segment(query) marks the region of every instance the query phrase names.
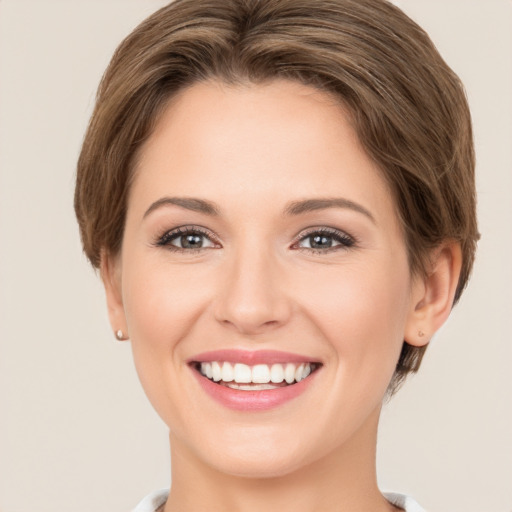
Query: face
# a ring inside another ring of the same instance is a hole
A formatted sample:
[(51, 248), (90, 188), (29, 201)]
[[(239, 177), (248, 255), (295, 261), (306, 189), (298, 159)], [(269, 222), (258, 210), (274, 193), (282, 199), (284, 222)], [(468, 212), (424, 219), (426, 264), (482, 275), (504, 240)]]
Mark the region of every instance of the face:
[(122, 251), (112, 265), (117, 299), (109, 298), (112, 308), (120, 308), (120, 318), (131, 339), (136, 367), (149, 400), (170, 428), (172, 442), (197, 462), (226, 473), (249, 476), (283, 475), (347, 449), (356, 442), (373, 443), (381, 402), (395, 367), (414, 306), (414, 282), (410, 273), (404, 241), (389, 189), (374, 164), (363, 151), (343, 109), (326, 94), (293, 82), (277, 81), (269, 84), (231, 87), (214, 82), (193, 85), (173, 100), (142, 150), (131, 190)]

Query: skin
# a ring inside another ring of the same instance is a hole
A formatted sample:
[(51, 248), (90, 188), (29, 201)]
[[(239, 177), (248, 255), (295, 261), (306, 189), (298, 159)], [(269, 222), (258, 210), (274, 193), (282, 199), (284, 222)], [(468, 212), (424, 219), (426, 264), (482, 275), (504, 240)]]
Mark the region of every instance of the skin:
[[(217, 82), (197, 83), (173, 98), (141, 152), (129, 198), (125, 232), (120, 255), (104, 255), (101, 268), (113, 330), (121, 329), (131, 337), (136, 367), (147, 396), (171, 431), (172, 489), (164, 511), (274, 511), (396, 511), (378, 492), (375, 470), (375, 446), (380, 408), (404, 339), (415, 346), (425, 344), (449, 315), (460, 268), (460, 251), (457, 244), (446, 243), (432, 254), (432, 267), (427, 277), (411, 276), (404, 239), (391, 194), (377, 167), (362, 149), (344, 109), (326, 94), (294, 82), (277, 81), (266, 84), (231, 87)], [(272, 410), (249, 412), (229, 410), (204, 394), (186, 361), (200, 352), (225, 348), (282, 350), (304, 355), (323, 363), (312, 384), (297, 398)], [(179, 249), (181, 238), (167, 238), (167, 245), (157, 245), (162, 236), (180, 226), (198, 226), (206, 235), (200, 238), (203, 249)], [(285, 211), (294, 200), (343, 198), (345, 204), (291, 215)], [(165, 197), (196, 198), (214, 203), (218, 216), (172, 204), (154, 204)], [(332, 246), (311, 250), (311, 232), (325, 227), (342, 236), (326, 234)]]

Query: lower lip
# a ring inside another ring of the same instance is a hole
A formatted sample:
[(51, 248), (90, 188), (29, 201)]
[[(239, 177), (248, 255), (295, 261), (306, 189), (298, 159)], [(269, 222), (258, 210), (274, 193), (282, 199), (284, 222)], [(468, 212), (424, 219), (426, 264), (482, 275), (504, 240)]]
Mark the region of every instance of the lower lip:
[(228, 408), (241, 411), (262, 411), (272, 409), (280, 406), (286, 403), (304, 393), (316, 376), (317, 370), (304, 379), (297, 383), (283, 387), (276, 388), (271, 390), (265, 390), (249, 391), (233, 389), (226, 386), (215, 383), (202, 375), (192, 367), (192, 370), (203, 389), (208, 395), (219, 403)]

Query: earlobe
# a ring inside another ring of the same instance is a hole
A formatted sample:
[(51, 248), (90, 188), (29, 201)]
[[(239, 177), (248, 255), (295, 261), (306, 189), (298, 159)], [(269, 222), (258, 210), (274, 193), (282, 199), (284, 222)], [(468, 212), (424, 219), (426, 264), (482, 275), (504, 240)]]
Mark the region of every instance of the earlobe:
[(418, 276), (413, 286), (412, 294), (411, 309), (406, 327), (405, 339), (408, 344), (419, 347), (426, 345), (447, 319), (451, 311), (458, 282), (462, 263), (462, 257), (460, 244), (456, 242), (447, 242), (434, 250), (431, 256), (430, 270), (426, 276)]
[(106, 251), (102, 251), (100, 266), (100, 274), (105, 290), (109, 319), (112, 328), (117, 339), (121, 341), (128, 339), (127, 331), (127, 327), (122, 296), (121, 275), (121, 262), (119, 257), (110, 255)]

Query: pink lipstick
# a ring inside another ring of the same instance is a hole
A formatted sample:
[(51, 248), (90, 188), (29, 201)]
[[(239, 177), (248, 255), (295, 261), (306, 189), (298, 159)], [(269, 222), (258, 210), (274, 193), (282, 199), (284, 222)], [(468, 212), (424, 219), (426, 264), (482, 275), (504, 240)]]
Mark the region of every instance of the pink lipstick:
[(314, 381), (317, 371), (321, 366), (320, 362), (310, 357), (286, 352), (263, 350), (259, 351), (237, 350), (220, 350), (201, 353), (188, 360), (189, 365), (203, 390), (212, 398), (228, 408), (243, 411), (256, 411), (267, 410), (281, 405), (299, 396), (306, 391)]

